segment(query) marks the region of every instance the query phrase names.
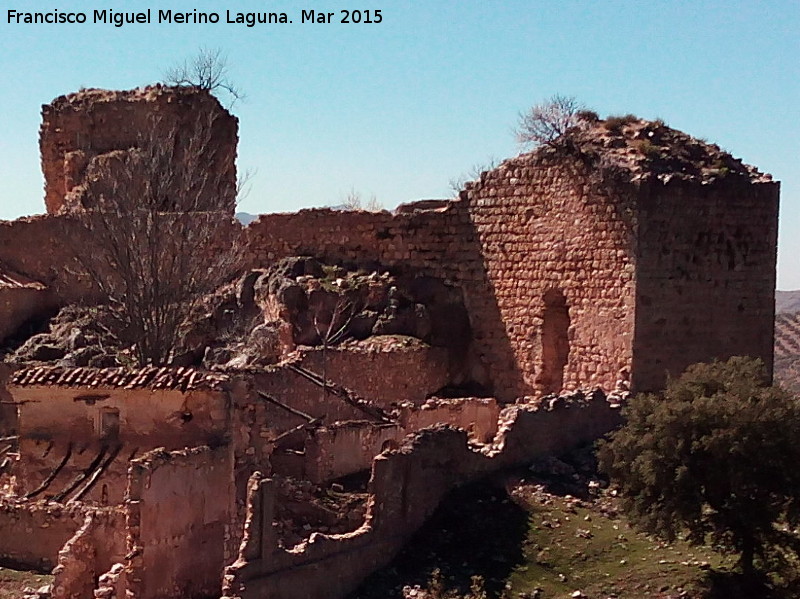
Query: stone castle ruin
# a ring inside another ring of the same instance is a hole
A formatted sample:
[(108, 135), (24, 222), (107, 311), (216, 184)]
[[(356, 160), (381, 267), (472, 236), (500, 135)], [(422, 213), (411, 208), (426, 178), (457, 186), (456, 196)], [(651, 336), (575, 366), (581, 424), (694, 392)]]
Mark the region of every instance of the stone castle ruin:
[[(237, 121), (203, 90), (153, 87), (124, 92), (85, 90), (45, 105), (40, 138), (48, 214), (0, 223), (0, 331), (5, 357), (0, 373), (0, 561), (54, 572), (54, 583), (38, 594), (59, 599), (224, 597), (286, 599), (345, 597), (368, 574), (389, 562), (453, 486), (599, 438), (619, 423), (619, 407), (630, 392), (653, 390), (693, 362), (738, 355), (758, 356), (771, 368), (779, 184), (716, 147), (663, 125), (630, 117), (587, 121), (565, 146), (547, 146), (504, 162), (467, 185), (457, 199), (404, 204), (392, 213), (319, 209), (261, 216), (247, 227), (233, 226), (194, 251), (201, 255), (236, 245), (239, 266), (191, 312), (167, 366), (132, 367), (124, 338), (110, 334), (112, 314), (95, 285), (75, 267), (75, 252), (91, 252), (93, 240), (78, 223), (125, 183), (142, 184), (134, 175), (148, 135), (162, 135), (172, 161), (185, 161), (192, 141), (180, 132), (200, 122), (208, 133), (196, 166), (208, 174), (192, 208), (230, 220), (235, 206)], [(178, 184), (164, 189), (165, 198), (183, 193)]]

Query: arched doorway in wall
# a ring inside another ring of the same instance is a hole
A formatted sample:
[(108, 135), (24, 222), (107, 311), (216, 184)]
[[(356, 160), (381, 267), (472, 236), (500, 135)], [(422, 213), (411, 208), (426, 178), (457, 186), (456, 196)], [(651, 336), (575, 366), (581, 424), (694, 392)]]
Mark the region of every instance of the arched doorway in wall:
[(564, 370), (568, 360), (570, 349), (568, 335), (570, 323), (569, 313), (566, 298), (560, 289), (549, 289), (544, 296), (544, 308), (541, 338), (542, 348), (542, 361), (539, 379), (543, 393), (557, 393), (562, 390), (564, 379)]

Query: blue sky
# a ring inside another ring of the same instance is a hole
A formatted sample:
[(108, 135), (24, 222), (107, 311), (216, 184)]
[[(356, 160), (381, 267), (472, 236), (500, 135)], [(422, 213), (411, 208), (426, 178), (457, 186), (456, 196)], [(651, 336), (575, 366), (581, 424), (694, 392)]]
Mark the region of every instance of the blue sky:
[[(230, 75), (248, 96), (233, 108), (240, 120), (239, 167), (257, 171), (241, 210), (254, 213), (296, 210), (303, 207), (338, 204), (351, 189), (390, 208), (401, 202), (450, 195), (449, 181), (478, 164), (518, 154), (512, 130), (520, 111), (556, 93), (574, 95), (602, 115), (631, 113), (665, 120), (669, 125), (716, 143), (782, 181), (778, 288), (800, 289), (800, 0), (708, 1), (373, 0), (369, 2), (334, 1), (166, 0), (162, 2), (105, 0), (55, 2), (0, 0), (0, 56), (5, 83), (0, 99), (0, 143), (1, 219), (44, 211), (37, 136), (41, 104), (82, 87), (130, 88), (160, 80), (166, 67), (196, 53), (200, 45), (221, 49), (228, 57)], [(285, 11), (295, 23), (282, 25), (142, 24), (27, 25), (7, 23), (7, 11), (85, 11), (104, 9), (139, 11), (149, 8), (191, 11), (242, 12)], [(381, 9), (381, 24), (341, 24), (339, 10), (355, 8)], [(337, 19), (331, 24), (300, 24), (301, 9), (335, 11)]]

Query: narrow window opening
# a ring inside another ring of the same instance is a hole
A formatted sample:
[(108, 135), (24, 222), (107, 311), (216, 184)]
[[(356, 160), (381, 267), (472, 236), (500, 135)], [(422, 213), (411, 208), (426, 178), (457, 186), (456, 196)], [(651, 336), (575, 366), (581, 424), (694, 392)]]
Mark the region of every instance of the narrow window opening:
[(108, 441), (116, 441), (119, 439), (120, 425), (120, 417), (119, 410), (115, 408), (104, 408), (100, 410), (99, 427), (99, 431), (98, 432), (101, 439)]

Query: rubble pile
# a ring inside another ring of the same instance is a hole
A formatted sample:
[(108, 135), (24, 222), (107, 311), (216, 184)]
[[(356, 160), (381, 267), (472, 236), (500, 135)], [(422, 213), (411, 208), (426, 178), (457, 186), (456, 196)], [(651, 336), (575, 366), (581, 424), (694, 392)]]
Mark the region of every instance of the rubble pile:
[(276, 517), (274, 525), (278, 536), (280, 547), (291, 548), (308, 538), (312, 532), (320, 532), (330, 534), (340, 534), (354, 531), (363, 524), (369, 495), (362, 489), (348, 489), (340, 483), (331, 483), (327, 485), (316, 485), (307, 480), (273, 475), (272, 479), (277, 481)]

